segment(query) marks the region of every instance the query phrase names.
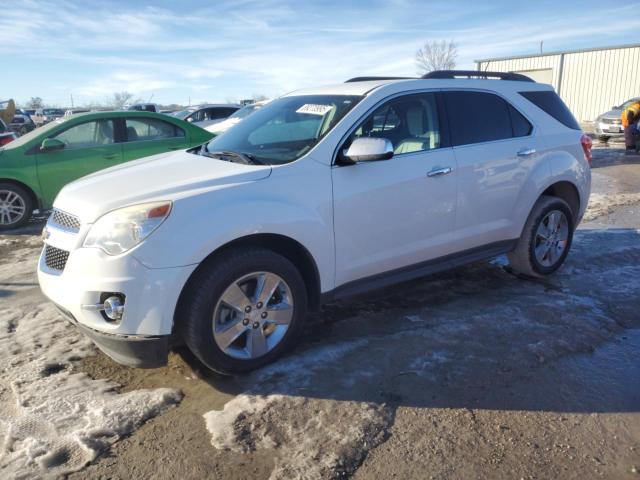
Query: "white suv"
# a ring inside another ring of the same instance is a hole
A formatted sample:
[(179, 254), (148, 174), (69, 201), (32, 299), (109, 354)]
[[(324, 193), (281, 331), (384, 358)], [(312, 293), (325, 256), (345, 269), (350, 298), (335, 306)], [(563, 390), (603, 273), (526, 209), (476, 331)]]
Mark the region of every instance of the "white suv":
[(506, 253), (512, 269), (524, 275), (541, 276), (552, 273), (565, 261), (575, 228), (584, 214), (590, 191), (590, 142), (552, 88), (514, 74), (507, 74), (468, 72), (435, 72), (421, 79), (359, 78), (337, 85), (294, 92), (271, 102), (201, 148), (152, 156), (85, 177), (65, 187), (56, 199), (53, 213), (44, 231), (45, 245), (38, 267), (41, 290), (108, 355), (124, 364), (149, 368), (166, 363), (170, 338), (180, 338), (203, 363), (219, 372), (230, 374), (251, 370), (271, 361), (291, 347), (302, 330), (307, 310), (325, 302)]

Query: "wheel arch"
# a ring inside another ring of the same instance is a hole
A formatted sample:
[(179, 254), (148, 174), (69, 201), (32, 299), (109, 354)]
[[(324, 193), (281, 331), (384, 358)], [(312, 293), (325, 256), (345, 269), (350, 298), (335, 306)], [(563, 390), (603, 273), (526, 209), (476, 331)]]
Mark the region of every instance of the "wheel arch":
[(34, 208), (38, 208), (38, 209), (42, 208), (42, 202), (38, 197), (35, 192), (30, 186), (23, 182), (10, 178), (6, 178), (0, 177), (0, 183), (7, 183), (15, 185), (25, 189), (30, 196), (33, 203)]
[(562, 180), (552, 184), (545, 189), (537, 199), (544, 195), (553, 196), (564, 200), (569, 206), (573, 215), (574, 227), (579, 220), (581, 201), (579, 190), (574, 184), (566, 180)]
[(177, 303), (173, 329), (176, 330), (177, 320), (177, 314), (182, 307), (183, 298), (198, 272), (205, 268), (226, 252), (232, 249), (247, 247), (262, 247), (273, 251), (283, 256), (292, 262), (300, 272), (305, 282), (310, 309), (317, 309), (320, 305), (321, 287), (319, 271), (315, 260), (307, 248), (299, 242), (285, 235), (269, 233), (257, 233), (235, 239), (219, 247), (208, 255), (191, 274), (182, 289)]

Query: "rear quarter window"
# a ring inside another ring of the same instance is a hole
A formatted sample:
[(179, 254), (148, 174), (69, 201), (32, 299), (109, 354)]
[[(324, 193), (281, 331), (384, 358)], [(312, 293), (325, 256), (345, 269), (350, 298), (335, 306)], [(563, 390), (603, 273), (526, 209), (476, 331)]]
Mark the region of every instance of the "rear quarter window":
[(580, 126), (569, 109), (554, 91), (526, 91), (524, 92), (519, 92), (519, 94), (567, 127), (576, 130), (581, 130)]

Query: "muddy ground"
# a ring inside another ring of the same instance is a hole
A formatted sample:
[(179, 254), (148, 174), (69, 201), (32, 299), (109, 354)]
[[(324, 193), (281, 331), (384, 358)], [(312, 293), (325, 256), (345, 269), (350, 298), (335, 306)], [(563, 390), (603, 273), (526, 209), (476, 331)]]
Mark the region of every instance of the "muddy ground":
[[(478, 263), (346, 302), (328, 305), (310, 319), (303, 345), (277, 363), (246, 377), (224, 378), (208, 372), (186, 350), (173, 351), (168, 367), (152, 370), (136, 370), (120, 366), (101, 354), (68, 359), (68, 371), (108, 380), (120, 396), (162, 387), (183, 392), (178, 405), (154, 412), (145, 424), (133, 426), (96, 450), (98, 456), (69, 478), (231, 478), (437, 478), (550, 478), (640, 478), (640, 157), (624, 157), (620, 148), (596, 149), (593, 173), (593, 202), (576, 236), (567, 264), (555, 275), (539, 282), (515, 277), (506, 271), (504, 258)], [(40, 244), (35, 237), (43, 224), (38, 222), (19, 233), (0, 237), (0, 263), (16, 255), (15, 266), (0, 278), (0, 310), (29, 315), (33, 305), (44, 303), (32, 273)]]

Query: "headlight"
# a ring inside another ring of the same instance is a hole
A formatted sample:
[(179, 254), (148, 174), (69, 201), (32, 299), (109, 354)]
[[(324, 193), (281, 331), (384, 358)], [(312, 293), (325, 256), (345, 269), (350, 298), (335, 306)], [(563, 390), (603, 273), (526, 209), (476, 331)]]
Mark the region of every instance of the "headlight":
[(155, 202), (127, 207), (110, 212), (99, 218), (89, 231), (83, 245), (85, 247), (95, 247), (100, 248), (109, 255), (116, 255), (126, 252), (140, 243), (155, 231), (170, 214), (172, 202)]

